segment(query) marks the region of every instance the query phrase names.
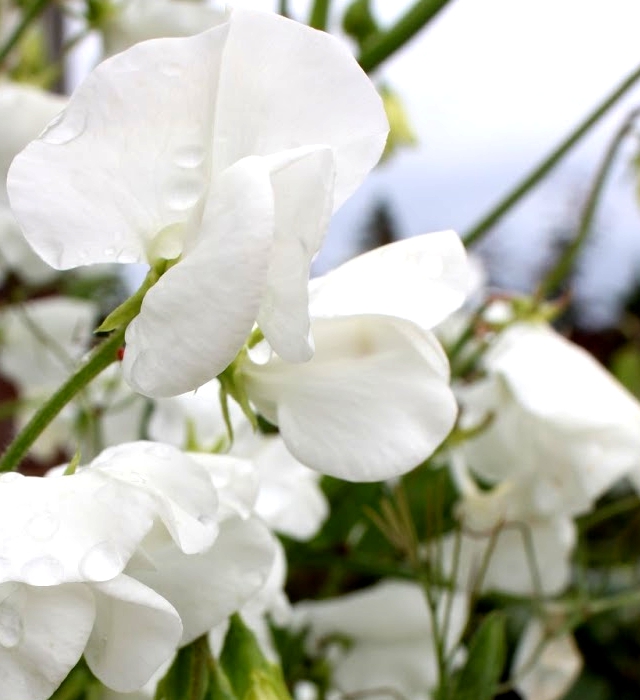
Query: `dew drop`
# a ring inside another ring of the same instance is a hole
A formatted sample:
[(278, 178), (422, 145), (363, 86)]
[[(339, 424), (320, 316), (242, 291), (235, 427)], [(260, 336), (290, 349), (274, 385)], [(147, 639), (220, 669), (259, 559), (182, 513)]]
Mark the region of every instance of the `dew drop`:
[(25, 564), (22, 569), (22, 577), (25, 582), (31, 585), (38, 586), (49, 586), (59, 584), (63, 578), (63, 567), (60, 561), (50, 556), (43, 556), (34, 559)]
[(190, 145), (179, 148), (176, 152), (174, 159), (175, 164), (182, 168), (195, 168), (201, 165), (205, 159), (205, 151), (200, 145)]
[(70, 142), (79, 137), (84, 131), (86, 127), (86, 114), (75, 110), (71, 112), (64, 111), (51, 121), (40, 135), (40, 141), (54, 145), (62, 145)]
[(162, 63), (159, 67), (160, 72), (165, 75), (169, 77), (180, 77), (182, 74), (182, 69), (180, 65), (176, 63)]
[(115, 547), (113, 543), (109, 541), (103, 541), (89, 549), (89, 550), (82, 559), (79, 566), (80, 573), (83, 578), (90, 581), (105, 581), (113, 578), (121, 572), (124, 567), (124, 562), (122, 557)]
[(19, 612), (9, 600), (5, 599), (0, 605), (0, 646), (7, 648), (15, 648), (21, 641), (23, 636), (24, 628), (22, 617)]
[(168, 188), (167, 197), (167, 203), (168, 207), (176, 211), (184, 211), (189, 209), (195, 205), (203, 194), (203, 188), (201, 179), (192, 178), (186, 179), (183, 178), (175, 182)]
[(49, 511), (45, 511), (36, 515), (29, 520), (26, 525), (26, 530), (28, 534), (36, 540), (45, 541), (51, 539), (58, 529), (60, 525), (59, 518)]

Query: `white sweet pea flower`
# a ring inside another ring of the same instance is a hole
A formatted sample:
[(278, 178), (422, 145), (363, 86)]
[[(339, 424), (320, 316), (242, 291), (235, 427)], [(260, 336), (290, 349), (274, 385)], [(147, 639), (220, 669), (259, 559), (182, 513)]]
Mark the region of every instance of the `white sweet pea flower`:
[[(304, 541), (314, 536), (328, 515), (328, 504), (319, 484), (320, 475), (302, 464), (292, 456), (279, 435), (264, 435), (254, 430), (236, 403), (228, 402), (234, 434), (234, 441), (229, 454), (249, 460), (255, 467), (253, 474), (256, 480), (253, 487), (257, 496), (255, 511), (273, 531)], [(197, 391), (175, 397), (157, 400), (149, 425), (149, 433), (152, 438), (165, 441), (180, 447), (193, 447), (187, 443), (194, 439), (198, 449), (205, 451), (225, 447), (228, 443), (227, 431), (222, 414), (219, 395), (220, 383), (216, 379), (201, 387)]]
[[(372, 587), (336, 598), (320, 601), (305, 601), (294, 606), (294, 623), (299, 627), (310, 626), (310, 642), (314, 645), (326, 644), (332, 636), (347, 638), (353, 643), (340, 653), (335, 654), (332, 679), (335, 689), (345, 694), (364, 692), (375, 694), (394, 692), (409, 700), (426, 700), (439, 681), (432, 619), (420, 586), (412, 582), (392, 580), (384, 580)], [(445, 644), (448, 651), (453, 650), (458, 643), (467, 621), (468, 607), (466, 597), (459, 593), (453, 593), (450, 620)], [(441, 625), (446, 604), (445, 596), (439, 612)]]
[(466, 425), (478, 425), (486, 416), (493, 415), (492, 423), (476, 437), (464, 443), (462, 449), (470, 469), (482, 478), (493, 483), (510, 480), (529, 484), (530, 506), (543, 516), (580, 514), (590, 509), (594, 501), (620, 478), (640, 463), (640, 404), (588, 353), (565, 339), (543, 323), (516, 323), (500, 334), (482, 360), (487, 377), (459, 390), (458, 395), (465, 410), (463, 416)]
[(525, 629), (515, 652), (512, 668), (512, 674), (515, 678), (515, 688), (524, 700), (558, 700), (564, 697), (577, 678), (582, 668), (583, 662), (574, 639), (571, 634), (564, 634), (550, 638), (540, 651), (540, 644), (544, 641), (545, 630), (543, 624), (538, 620), (531, 620)]
[[(459, 468), (456, 475), (463, 494), (455, 509), (462, 533), (445, 535), (440, 549), (443, 569), (449, 576), (456, 572), (456, 584), (463, 589), (505, 592), (518, 595), (540, 594), (549, 595), (561, 592), (569, 584), (571, 556), (576, 542), (576, 528), (571, 518), (563, 515), (544, 516), (531, 507), (529, 498), (530, 484), (506, 481), (489, 491), (481, 491)], [(481, 582), (477, 579), (484, 568)]]
[(205, 0), (115, 0), (109, 7), (105, 21), (100, 27), (103, 36), (105, 52), (109, 55), (122, 51), (141, 41), (154, 38), (188, 36), (201, 32), (226, 20), (229, 13), (221, 2), (213, 4)]
[(9, 176), (10, 201), (30, 244), (48, 262), (59, 270), (99, 262), (149, 262), (180, 258), (146, 294), (140, 313), (128, 327), (123, 368), (128, 381), (138, 392), (152, 396), (176, 395), (204, 384), (230, 364), (257, 321), (269, 343), (284, 360), (298, 362), (310, 359), (307, 282), (311, 259), (320, 247), (330, 215), (351, 194), (381, 155), (388, 127), (379, 96), (346, 47), (336, 38), (275, 15), (233, 10), (226, 21), (196, 37), (145, 41), (99, 65), (72, 97), (66, 110), (14, 160)]
[(457, 413), (457, 405), (449, 384), (449, 368), (447, 359), (434, 336), (411, 322), (389, 316), (348, 316), (314, 320), (312, 325), (316, 348), (314, 358), (305, 364), (291, 365), (274, 355), (265, 363), (259, 364), (247, 359), (242, 367), (247, 394), (261, 414), (278, 427), (287, 449), (303, 464), (323, 473), (353, 481), (373, 481), (386, 479), (407, 472), (431, 455), (452, 429)]
[[(82, 356), (89, 349), (97, 310), (95, 304), (89, 301), (60, 297), (46, 297), (7, 307), (0, 314), (0, 372), (16, 385), (21, 403), (15, 412), (17, 428), (23, 427), (40, 404), (67, 379)], [(32, 447), (32, 454), (43, 459), (51, 458), (60, 447), (66, 447), (70, 441), (71, 429), (76, 410), (70, 404), (53, 422)]]
[(12, 160), (32, 139), (36, 138), (46, 125), (66, 105), (67, 99), (27, 85), (0, 82), (0, 127), (2, 135), (0, 142), (0, 268), (2, 276), (9, 268), (28, 283), (39, 284), (47, 282), (57, 273), (37, 256), (28, 245), (10, 208), (6, 187), (7, 174)]

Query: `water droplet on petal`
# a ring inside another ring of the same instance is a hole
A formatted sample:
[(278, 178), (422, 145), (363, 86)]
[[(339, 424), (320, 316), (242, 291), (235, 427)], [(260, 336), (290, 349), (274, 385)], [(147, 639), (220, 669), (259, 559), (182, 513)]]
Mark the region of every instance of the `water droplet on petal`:
[(49, 556), (43, 556), (34, 559), (24, 565), (22, 569), (22, 577), (26, 583), (36, 586), (46, 586), (57, 585), (62, 581), (64, 571), (61, 562), (53, 557)]
[(70, 112), (64, 111), (57, 116), (53, 121), (48, 124), (40, 135), (40, 140), (53, 145), (62, 145), (70, 142), (79, 137), (85, 131), (87, 118), (85, 113), (75, 110)]
[(180, 65), (176, 63), (162, 63), (159, 67), (160, 72), (169, 77), (180, 77), (182, 74), (182, 69)]
[(20, 474), (16, 472), (8, 472), (0, 475), (0, 483), (9, 483), (17, 481), (24, 478), (24, 475)]
[(104, 581), (112, 579), (121, 572), (124, 567), (125, 562), (113, 543), (109, 541), (104, 541), (90, 548), (82, 559), (79, 566), (80, 572), (83, 578), (90, 581)]
[(148, 454), (154, 457), (162, 459), (169, 459), (174, 456), (176, 452), (175, 449), (170, 446), (162, 444), (152, 444), (148, 449)]
[(59, 518), (49, 511), (45, 511), (36, 515), (29, 520), (26, 526), (27, 533), (36, 540), (47, 540), (51, 539), (58, 529), (60, 525)]
[(14, 648), (21, 642), (24, 630), (24, 626), (21, 614), (14, 606), (8, 598), (0, 604), (0, 646), (7, 648)]
[(175, 164), (182, 168), (195, 168), (199, 166), (204, 162), (206, 154), (205, 149), (198, 145), (191, 145), (179, 148), (176, 152), (174, 159)]
[(191, 178), (182, 178), (172, 183), (168, 188), (166, 201), (169, 208), (178, 211), (184, 211), (193, 207), (201, 197), (203, 193), (203, 183), (201, 179), (193, 177)]

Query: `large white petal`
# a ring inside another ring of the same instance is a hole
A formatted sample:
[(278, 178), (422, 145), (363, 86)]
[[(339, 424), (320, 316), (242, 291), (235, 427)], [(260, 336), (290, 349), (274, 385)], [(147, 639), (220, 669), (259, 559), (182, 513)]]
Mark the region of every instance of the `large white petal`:
[(464, 247), (458, 235), (453, 231), (443, 231), (422, 235), (389, 244), (360, 255), (310, 283), (310, 314), (315, 317), (362, 314), (386, 314), (408, 319), (427, 329), (432, 328), (461, 306), (466, 297), (469, 283), (469, 268)]
[(142, 394), (157, 397), (176, 395), (196, 388), (218, 375), (231, 362), (251, 331), (265, 289), (274, 222), (273, 194), (265, 159), (250, 157), (236, 163), (225, 171), (214, 186), (203, 219), (201, 232), (184, 258), (166, 272), (145, 296), (140, 313), (127, 328), (123, 372), (130, 385)]
[(119, 692), (130, 692), (138, 689), (146, 683), (160, 666), (172, 656), (176, 649), (182, 633), (182, 625), (177, 612), (165, 599), (139, 582), (125, 575), (121, 575), (113, 580), (92, 586), (96, 601), (96, 620), (85, 651), (85, 658), (91, 670), (105, 685)]
[(81, 657), (93, 626), (95, 614), (94, 600), (88, 587), (82, 584), (67, 584), (49, 587), (36, 587), (15, 583), (0, 584), (0, 687), (3, 697), (12, 700), (47, 700)]
[(330, 35), (272, 14), (233, 10), (231, 17), (230, 30), (221, 71), (214, 137), (214, 162), (224, 167), (248, 154), (267, 155), (303, 145), (327, 145), (335, 150), (337, 175), (333, 207), (337, 208), (356, 188), (381, 155), (389, 125), (379, 95), (344, 43)]
[(112, 477), (142, 489), (154, 499), (158, 514), (178, 547), (187, 554), (199, 552), (211, 546), (218, 532), (218, 496), (207, 471), (180, 450), (170, 445), (143, 441), (119, 445), (106, 450), (92, 463), (91, 470), (100, 470)]
[(175, 548), (169, 547), (148, 548), (146, 552), (154, 567), (131, 568), (127, 573), (151, 587), (172, 604), (180, 615), (184, 628), (181, 644), (187, 644), (220, 623), (231, 614), (238, 611), (263, 586), (271, 571), (275, 550), (273, 536), (259, 519), (252, 517), (248, 519), (232, 518), (222, 523), (219, 536), (212, 548), (201, 554), (185, 555)]
[(275, 205), (275, 234), (265, 293), (258, 315), (258, 324), (271, 346), (283, 359), (293, 362), (307, 361), (313, 354), (309, 339), (308, 281), (312, 258), (319, 250), (332, 212), (335, 177), (335, 162), (333, 150), (326, 147), (303, 147), (269, 157)]
[(407, 321), (386, 316), (356, 316), (314, 320), (312, 327), (317, 350), (312, 360), (300, 365), (288, 365), (276, 357), (264, 365), (246, 364), (244, 368), (249, 396), (266, 418), (278, 425), (284, 442), (293, 455), (304, 464), (323, 473), (354, 481), (372, 481), (386, 479), (409, 471), (429, 456), (445, 438), (452, 428), (457, 414), (456, 402), (448, 384), (449, 372), (447, 360), (434, 336)]
[(0, 476), (0, 581), (21, 581), (36, 586), (50, 586), (65, 582), (108, 580), (122, 571), (137, 546), (152, 526), (155, 505), (151, 497), (96, 470), (85, 469), (73, 475), (48, 478), (26, 477), (13, 473)]
[(138, 45), (98, 65), (73, 95), (66, 110), (15, 159), (7, 177), (10, 202), (30, 244), (51, 265), (59, 270), (97, 262), (144, 262), (158, 256), (175, 257), (181, 252), (182, 229), (207, 193), (210, 178), (212, 123), (216, 101), (217, 75), (227, 34), (226, 23), (196, 37), (152, 40)]

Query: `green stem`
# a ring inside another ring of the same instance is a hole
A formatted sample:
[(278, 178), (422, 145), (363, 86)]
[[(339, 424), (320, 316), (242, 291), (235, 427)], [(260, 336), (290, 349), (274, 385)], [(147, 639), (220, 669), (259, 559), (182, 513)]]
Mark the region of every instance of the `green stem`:
[(321, 30), (326, 30), (328, 22), (329, 12), (331, 0), (315, 0), (311, 12), (308, 24), (312, 27)]
[(284, 17), (290, 17), (289, 5), (288, 0), (279, 0), (278, 9), (278, 13)]
[(595, 213), (607, 180), (621, 145), (631, 130), (635, 121), (640, 113), (640, 109), (635, 109), (627, 116), (609, 144), (590, 189), (581, 215), (577, 233), (574, 239), (566, 248), (554, 266), (549, 270), (540, 284), (537, 294), (539, 299), (550, 296), (559, 291), (564, 280), (568, 278), (574, 267), (577, 258), (590, 233)]
[(23, 35), (29, 27), (31, 23), (46, 7), (51, 0), (33, 0), (30, 6), (25, 10), (21, 20), (0, 50), (0, 66), (2, 65), (10, 53), (20, 40)]
[(62, 409), (100, 373), (118, 359), (118, 350), (123, 345), (125, 329), (122, 328), (96, 347), (84, 365), (62, 385), (34, 415), (26, 426), (16, 437), (7, 449), (0, 460), (0, 473), (15, 470), (34, 442)]
[(358, 60), (364, 71), (371, 72), (391, 55), (405, 44), (427, 24), (450, 0), (418, 0), (392, 27), (385, 31), (374, 35), (371, 39), (365, 42)]
[(463, 237), (465, 244), (469, 245), (479, 240), (526, 194), (545, 176), (546, 176), (571, 149), (610, 109), (640, 78), (640, 65), (616, 87), (539, 165), (538, 165), (526, 176), (487, 214), (468, 231)]

